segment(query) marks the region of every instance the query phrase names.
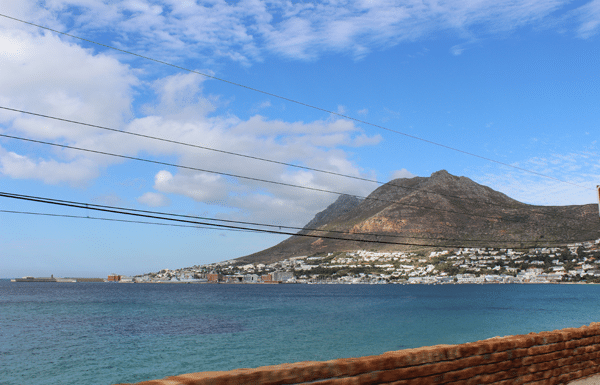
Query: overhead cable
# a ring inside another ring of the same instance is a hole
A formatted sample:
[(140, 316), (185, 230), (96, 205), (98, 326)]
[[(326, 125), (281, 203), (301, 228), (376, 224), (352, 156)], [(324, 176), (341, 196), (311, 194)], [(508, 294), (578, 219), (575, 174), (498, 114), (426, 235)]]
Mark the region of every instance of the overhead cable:
[(500, 216), (489, 216), (472, 213), (463, 212), (432, 207), (415, 205), (403, 202), (349, 194), (325, 189), (269, 180), (210, 170), (189, 166), (181, 165), (155, 160), (147, 159), (102, 151), (83, 148), (21, 137), (5, 134), (0, 134), (1, 137), (41, 144), (62, 148), (69, 149), (125, 159), (138, 161), (190, 170), (243, 179), (264, 183), (309, 190), (312, 191), (338, 195), (346, 195), (361, 199), (373, 200), (388, 203), (392, 203), (408, 207), (458, 214), (495, 220), (516, 221), (509, 218), (505, 218)]
[(197, 74), (208, 78), (226, 83), (289, 102), (350, 120), (417, 140), (433, 145), (491, 162), (539, 176), (575, 186), (585, 189), (592, 189), (592, 188), (567, 181), (531, 170), (500, 161), (436, 142), (376, 124), (307, 103), (265, 91), (239, 83), (228, 80), (167, 62), (101, 43), (30, 22), (2, 14), (0, 16), (9, 19), (33, 26), (59, 34), (83, 41), (110, 49), (147, 60), (182, 70), (188, 72)]
[(82, 209), (139, 217), (191, 224), (209, 226), (228, 229), (233, 229), (248, 230), (263, 233), (269, 233), (283, 235), (327, 239), (357, 242), (397, 245), (414, 246), (447, 247), (459, 248), (465, 246), (449, 245), (421, 244), (402, 242), (397, 242), (378, 240), (347, 238), (337, 237), (325, 235), (318, 235), (306, 233), (296, 233), (285, 231), (266, 229), (251, 228), (242, 226), (237, 226), (229, 224), (221, 224), (198, 221), (187, 219), (176, 218), (130, 212), (125, 209), (114, 207), (110, 209), (97, 207), (83, 203), (68, 203), (58, 202), (40, 197), (25, 197), (3, 192), (0, 192), (0, 197), (12, 198), (21, 200), (37, 202)]
[[(359, 238), (343, 237), (305, 233), (296, 233), (285, 231), (270, 229), (263, 229), (238, 225), (217, 223), (181, 218), (174, 218), (172, 214), (163, 215), (155, 214), (146, 214), (130, 209), (111, 206), (104, 206), (88, 203), (58, 200), (48, 198), (9, 193), (7, 192), (0, 192), (0, 197), (8, 198), (74, 208), (81, 209), (98, 211), (107, 213), (133, 216), (178, 223), (184, 223), (188, 225), (201, 226), (208, 226), (215, 229), (217, 228), (228, 229), (293, 236), (317, 238), (356, 242), (361, 242), (394, 245), (430, 247), (449, 247), (454, 248), (477, 247), (482, 246), (461, 244), (461, 245), (441, 243), (440, 244), (400, 242)], [(525, 242), (519, 241), (507, 241), (506, 244), (511, 245)], [(457, 239), (446, 239), (457, 242), (468, 242), (467, 240)], [(351, 233), (347, 235), (366, 235), (359, 233)], [(66, 215), (47, 214), (50, 216), (68, 216)], [(16, 211), (0, 210), (2, 212), (10, 212), (17, 213)], [(527, 241), (535, 246), (537, 241)], [(370, 236), (381, 237), (380, 235), (374, 234)], [(435, 241), (435, 238), (430, 238), (429, 241)], [(213, 221), (221, 221), (217, 219), (210, 219)]]
[(53, 116), (1, 106), (0, 109), (21, 113), (44, 118), (90, 127), (143, 138), (174, 144), (210, 151), (261, 161), (302, 169), (327, 174), (383, 185), (387, 184), (393, 186), (409, 190), (418, 190), (432, 193), (441, 196), (464, 200), (468, 200), (470, 204), (476, 201), (482, 202), (488, 205), (499, 206), (503, 206), (496, 203), (474, 199), (470, 197), (464, 197), (446, 194), (436, 191), (402, 185), (391, 182), (386, 182), (345, 174), (284, 162), (219, 149), (159, 137), (102, 126)]
[(30, 115), (74, 124), (81, 125), (124, 134), (134, 136), (190, 147), (246, 158), (266, 162), (327, 174), (364, 181), (382, 185), (386, 183), (380, 181), (320, 169), (269, 159), (259, 157), (220, 149), (168, 139), (134, 132), (121, 130), (112, 128), (78, 121), (47, 115), (1, 106), (1, 109)]
[(250, 230), (228, 229), (215, 228), (211, 226), (193, 225), (187, 225), (170, 223), (166, 223), (142, 221), (129, 220), (113, 218), (82, 216), (64, 214), (46, 213), (25, 211), (5, 210), (0, 210), (1, 213), (7, 213), (39, 216), (56, 217), (76, 219), (87, 219), (114, 222), (119, 222), (139, 224), (144, 224), (165, 226), (180, 227), (200, 229), (236, 231), (245, 232), (253, 232)]
[[(434, 237), (420, 237), (411, 235), (391, 234), (383, 234), (363, 232), (340, 231), (340, 230), (299, 227), (234, 220), (230, 220), (199, 216), (138, 209), (117, 207), (92, 203), (86, 203), (50, 198), (4, 192), (0, 192), (5, 197), (35, 201), (42, 199), (46, 203), (52, 202), (60, 205), (62, 204), (79, 206), (84, 205), (88, 209), (94, 207), (111, 210), (116, 209), (124, 210), (129, 212), (188, 219), (219, 222), (240, 225), (285, 229), (303, 231), (307, 231), (348, 235), (371, 236), (390, 238), (402, 238), (432, 241), (437, 241), (441, 240), (448, 241), (456, 241), (456, 238)], [(486, 239), (464, 239), (463, 237), (462, 241), (480, 243), (501, 243), (514, 242), (514, 240), (506, 240), (496, 239), (492, 240)], [(546, 241), (545, 244), (562, 244), (563, 242)], [(538, 240), (530, 240), (531, 244)]]

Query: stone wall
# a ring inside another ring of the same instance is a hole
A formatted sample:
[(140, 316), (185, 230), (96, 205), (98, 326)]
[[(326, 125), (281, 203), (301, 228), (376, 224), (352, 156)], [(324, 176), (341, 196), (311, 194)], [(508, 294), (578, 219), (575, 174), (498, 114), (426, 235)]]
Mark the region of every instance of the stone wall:
[(138, 385), (230, 385), (253, 384), (269, 385), (290, 384), (336, 385), (373, 384), (415, 385), (444, 384), (507, 384), (542, 384), (546, 385), (561, 384), (592, 375), (600, 372), (600, 323), (593, 323), (589, 326), (523, 335), (491, 338), (486, 340), (458, 345), (440, 345), (389, 352), (380, 355), (320, 362), (303, 362), (229, 371), (192, 373), (138, 383)]

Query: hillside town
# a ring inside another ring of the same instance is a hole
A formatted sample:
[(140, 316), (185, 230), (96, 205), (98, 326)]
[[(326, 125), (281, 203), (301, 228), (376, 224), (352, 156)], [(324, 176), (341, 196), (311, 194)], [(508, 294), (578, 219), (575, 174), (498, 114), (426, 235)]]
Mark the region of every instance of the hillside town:
[(565, 246), (522, 249), (469, 248), (445, 249), (424, 252), (376, 251), (361, 250), (350, 252), (340, 252), (294, 257), (270, 264), (256, 263), (241, 263), (234, 260), (173, 270), (166, 269), (156, 272), (127, 278), (126, 282), (199, 283), (245, 283), (249, 284), (268, 283), (343, 284), (470, 284), (497, 283), (574, 283), (579, 282), (600, 283), (600, 238), (594, 242), (575, 243)]

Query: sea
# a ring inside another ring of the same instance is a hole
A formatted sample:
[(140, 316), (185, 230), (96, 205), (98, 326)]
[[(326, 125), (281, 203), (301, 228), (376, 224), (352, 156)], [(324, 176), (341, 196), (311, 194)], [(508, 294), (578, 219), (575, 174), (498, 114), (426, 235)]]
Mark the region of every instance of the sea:
[(389, 351), (439, 344), (457, 344), (500, 336), (530, 333), (586, 325), (600, 320), (600, 285), (501, 284), (467, 285), (313, 285), (292, 284), (272, 285), (68, 283), (16, 283), (0, 279), (0, 384), (107, 384), (136, 382), (191, 372), (227, 370), (310, 360), (322, 360), (380, 354)]

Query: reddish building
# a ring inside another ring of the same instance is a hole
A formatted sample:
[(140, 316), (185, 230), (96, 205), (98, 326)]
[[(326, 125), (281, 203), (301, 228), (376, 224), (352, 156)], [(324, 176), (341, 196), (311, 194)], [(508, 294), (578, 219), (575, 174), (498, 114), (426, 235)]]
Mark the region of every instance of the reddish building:
[(272, 276), (271, 274), (261, 275), (261, 280), (264, 282), (272, 282), (273, 278), (272, 280)]
[(210, 274), (206, 274), (206, 278), (208, 281), (209, 282), (219, 282), (223, 280), (223, 276), (221, 274), (209, 273)]

